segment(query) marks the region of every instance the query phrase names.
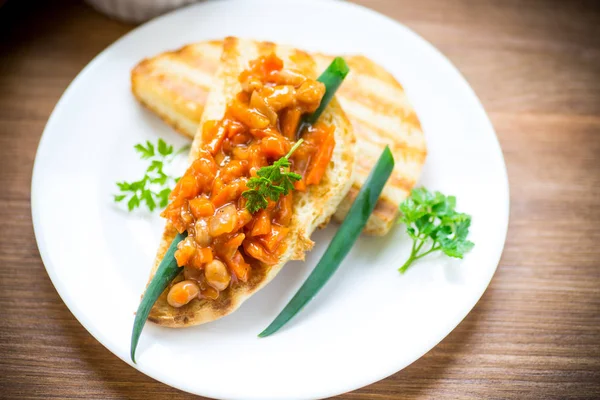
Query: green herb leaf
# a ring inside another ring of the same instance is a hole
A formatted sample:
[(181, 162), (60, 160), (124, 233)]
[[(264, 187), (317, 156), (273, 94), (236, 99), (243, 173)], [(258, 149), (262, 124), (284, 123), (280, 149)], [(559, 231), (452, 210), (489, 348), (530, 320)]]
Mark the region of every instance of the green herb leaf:
[(165, 156), (169, 155), (173, 153), (173, 146), (167, 144), (163, 139), (159, 138), (158, 140), (157, 147), (159, 154)]
[(246, 184), (250, 189), (243, 192), (242, 195), (247, 201), (245, 206), (252, 214), (268, 206), (268, 200), (277, 201), (281, 195), (287, 195), (290, 191), (294, 189), (294, 182), (298, 181), (302, 178), (301, 175), (288, 171), (291, 165), (289, 158), (300, 145), (304, 139), (299, 139), (290, 150), (287, 155), (274, 162), (272, 165), (260, 168), (257, 172), (257, 176), (250, 179)]
[(116, 184), (120, 192), (125, 194), (114, 195), (114, 202), (122, 202), (129, 195), (130, 197), (127, 203), (128, 210), (131, 211), (139, 207), (143, 204), (151, 211), (157, 208), (157, 204), (161, 208), (167, 207), (169, 194), (179, 178), (170, 176), (163, 171), (165, 165), (171, 162), (175, 156), (189, 149), (189, 144), (183, 147), (175, 153), (172, 145), (168, 145), (163, 139), (158, 139), (156, 146), (149, 141), (143, 144), (137, 144), (133, 147), (140, 155), (142, 159), (151, 161), (143, 178), (137, 181), (129, 182), (117, 182)]
[(162, 208), (166, 207), (168, 203), (169, 193), (170, 195), (171, 189), (169, 188), (165, 188), (158, 193), (159, 202), (159, 206)]
[(121, 191), (129, 191), (130, 189), (130, 184), (126, 182), (116, 182), (117, 185)]
[(424, 188), (416, 188), (411, 191), (411, 196), (404, 201), (399, 207), (401, 214), (399, 221), (406, 225), (407, 232), (413, 241), (410, 257), (399, 270), (402, 274), (411, 266), (413, 262), (431, 253), (439, 250), (448, 256), (458, 258), (463, 258), (464, 254), (471, 250), (475, 245), (467, 239), (472, 216), (455, 211), (456, 198), (452, 196), (446, 196), (439, 192), (430, 192)]
[(154, 146), (149, 140), (147, 141), (146, 142), (146, 147), (142, 144), (138, 144), (133, 147), (141, 154), (142, 159), (147, 159), (155, 155)]
[(135, 192), (139, 190), (143, 190), (145, 187), (147, 180), (145, 176), (143, 179), (138, 181), (132, 182), (129, 186), (129, 190)]
[(264, 195), (259, 193), (257, 189), (247, 190), (241, 194), (247, 200), (246, 204), (246, 208), (253, 214), (262, 209), (268, 207), (268, 202)]
[(157, 160), (152, 160), (151, 164), (150, 165), (147, 169), (147, 172), (158, 171), (162, 171), (163, 165), (163, 161)]
[(135, 208), (139, 206), (140, 202), (140, 199), (135, 195), (133, 196), (132, 196), (128, 202), (128, 210), (131, 211)]
[(142, 196), (146, 204), (150, 211), (153, 211), (156, 207), (156, 203), (153, 197), (153, 193), (151, 191), (147, 190), (145, 192), (144, 190), (143, 196)]

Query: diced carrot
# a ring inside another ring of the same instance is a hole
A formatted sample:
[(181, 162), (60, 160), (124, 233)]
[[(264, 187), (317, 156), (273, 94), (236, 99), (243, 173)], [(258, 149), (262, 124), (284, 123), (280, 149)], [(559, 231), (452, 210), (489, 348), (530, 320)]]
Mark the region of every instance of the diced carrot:
[(232, 116), (238, 120), (251, 129), (263, 129), (268, 127), (270, 123), (269, 119), (256, 110), (249, 108), (246, 104), (242, 104), (239, 100), (235, 100), (230, 103), (229, 108), (229, 112), (231, 112)]
[[(226, 137), (223, 141), (220, 151), (223, 155), (225, 157), (230, 154), (233, 148), (233, 145), (230, 138)], [(218, 165), (222, 165), (223, 159), (221, 159), (218, 163)]]
[(248, 178), (240, 178), (229, 184), (224, 186), (218, 191), (213, 193), (211, 200), (212, 202), (217, 208), (229, 202), (237, 199), (247, 188), (246, 183)]
[(250, 154), (249, 147), (243, 146), (237, 146), (232, 149), (233, 156), (234, 158), (240, 160), (248, 160), (250, 156)]
[(246, 174), (248, 167), (248, 162), (244, 160), (232, 160), (221, 168), (220, 177), (225, 182), (230, 182), (234, 179)]
[(182, 220), (180, 216), (181, 214), (181, 208), (174, 208), (169, 210), (165, 210), (161, 215), (170, 221), (179, 233), (183, 233), (187, 228), (186, 224)]
[(277, 201), (271, 200), (273, 199), (268, 198), (267, 201), (268, 202), (267, 206), (265, 210), (271, 212), (275, 209), (277, 205)]
[(304, 179), (297, 180), (299, 181), (294, 182), (294, 187), (296, 191), (299, 191), (304, 192), (306, 189), (306, 184)]
[(319, 184), (324, 174), (331, 159), (335, 145), (335, 141), (334, 134), (335, 126), (331, 125), (331, 126), (322, 128), (327, 130), (325, 134), (326, 135), (320, 144), (314, 157), (312, 158), (308, 173), (306, 177), (306, 185)]
[(197, 195), (199, 190), (195, 177), (190, 174), (186, 174), (178, 181), (177, 185), (179, 188), (178, 193), (178, 197), (181, 197), (187, 199), (195, 197)]
[(283, 240), (287, 235), (290, 229), (279, 225), (273, 224), (269, 233), (259, 239), (260, 241), (267, 250), (272, 253), (276, 250)]
[(287, 110), (283, 115), (281, 120), (282, 134), (290, 140), (295, 140), (296, 135), (296, 131), (298, 127), (302, 113), (301, 108), (295, 107)]
[(217, 171), (218, 166), (210, 152), (204, 149), (200, 149), (198, 153), (198, 158), (193, 162), (191, 166), (186, 173), (187, 174), (191, 173), (196, 179), (203, 187), (210, 185), (214, 178)]
[(194, 256), (196, 252), (196, 248), (191, 240), (184, 240), (178, 245), (178, 249), (175, 252), (174, 256), (176, 260), (179, 267), (189, 264), (191, 260)]
[(271, 53), (271, 54), (265, 57), (263, 63), (265, 71), (267, 74), (275, 70), (281, 70), (283, 67), (283, 61), (273, 53)]
[[(281, 70), (283, 67), (283, 61), (272, 52), (269, 56), (262, 56), (257, 59), (250, 62), (250, 66), (253, 73), (261, 75), (263, 77), (268, 76), (272, 71)], [(249, 76), (245, 76), (246, 80)]]
[(261, 140), (261, 149), (263, 153), (268, 157), (274, 158), (278, 159), (285, 155), (289, 150), (289, 142), (282, 136), (280, 135), (267, 136)]
[(225, 243), (225, 246), (237, 249), (240, 245), (241, 246), (245, 238), (245, 234), (241, 233), (239, 233), (235, 235)]
[(220, 257), (224, 259), (229, 259), (233, 257), (235, 253), (242, 244), (246, 236), (245, 234), (241, 233), (237, 233), (232, 236), (226, 241), (218, 246), (218, 250), (217, 251)]
[(253, 216), (252, 215), (247, 209), (243, 208), (239, 210), (238, 211), (238, 218), (237, 222), (236, 231), (241, 229), (246, 225), (253, 220)]
[(293, 200), (293, 196), (290, 192), (290, 194), (283, 196), (282, 195), (278, 201), (278, 204), (275, 215), (276, 221), (280, 224), (287, 226), (291, 223), (292, 215)]
[(181, 267), (187, 264), (193, 255), (193, 253), (190, 254), (190, 252), (186, 250), (182, 250), (184, 251), (178, 249), (177, 251), (176, 249), (175, 256), (174, 254), (178, 266)]
[(202, 217), (213, 216), (215, 208), (212, 202), (205, 198), (199, 197), (200, 198), (195, 198), (189, 201), (189, 209), (193, 216), (197, 219)]
[(243, 243), (243, 247), (246, 254), (268, 265), (273, 265), (278, 261), (277, 257), (267, 251), (260, 243), (255, 240), (250, 239), (246, 239)]
[[(312, 138), (310, 129), (308, 132), (304, 132), (303, 137), (305, 139), (302, 143), (296, 150), (293, 154), (291, 158), (292, 167), (292, 171), (306, 178), (307, 171), (311, 160), (313, 156), (316, 151), (316, 147), (308, 140)], [(303, 191), (306, 187), (305, 182), (296, 182), (295, 189)]]
[(211, 262), (214, 258), (213, 253), (211, 248), (204, 247), (202, 248), (197, 248), (196, 255), (197, 261), (203, 264)]
[(213, 183), (211, 189), (211, 196), (213, 197), (220, 192), (223, 188), (225, 186), (223, 181), (220, 177), (216, 177), (213, 181)]
[(177, 182), (175, 186), (172, 190), (169, 195), (169, 200), (172, 201), (173, 201), (179, 197), (180, 186), (178, 183), (180, 182)]
[(223, 124), (219, 124), (214, 131), (213, 135), (211, 140), (207, 142), (207, 147), (211, 154), (214, 155), (218, 153), (227, 134), (227, 130)]
[(246, 132), (242, 132), (232, 137), (230, 143), (235, 146), (238, 146), (243, 144), (247, 144), (252, 138), (251, 134), (250, 134)]
[(259, 170), (263, 166), (267, 165), (267, 160), (265, 156), (258, 145), (254, 145), (250, 147), (249, 166), (250, 170), (255, 172)]
[(269, 136), (274, 136), (279, 135), (278, 131), (277, 130), (270, 127), (263, 129), (252, 129), (249, 131), (252, 136), (257, 139), (262, 139)]
[[(171, 201), (163, 211), (161, 214), (162, 217), (169, 219), (176, 217), (180, 214), (180, 208), (184, 205), (185, 201), (186, 200), (182, 197), (177, 197), (179, 196), (172, 198)], [(177, 185), (176, 188), (178, 187)]]
[(250, 271), (250, 266), (244, 259), (244, 258), (238, 249), (231, 258), (226, 260), (226, 263), (229, 268), (237, 278), (239, 281), (245, 282), (248, 280)]
[[(182, 177), (176, 184), (169, 196), (169, 198), (173, 203), (178, 199), (181, 206), (182, 201), (185, 197), (181, 195), (182, 186), (187, 185), (192, 183), (196, 184), (195, 179), (193, 179), (193, 176), (186, 171), (186, 173)], [(187, 179), (182, 179), (185, 177)]]
[(211, 248), (197, 248), (192, 258), (186, 265), (193, 268), (198, 269), (203, 269), (206, 263), (210, 262), (214, 259), (213, 253)]
[[(225, 153), (222, 151), (218, 151), (214, 156), (214, 158), (217, 164), (221, 165), (221, 164), (226, 157)], [(227, 142), (225, 141), (222, 143), (224, 144)], [(223, 150), (222, 148), (221, 150)]]
[(213, 156), (216, 155), (220, 148), (222, 143), (225, 138), (227, 133), (227, 129), (221, 121), (211, 120), (205, 122), (202, 129), (202, 135), (203, 143), (206, 143), (205, 147)]
[[(250, 99), (250, 94), (244, 91), (240, 91), (235, 97), (235, 99), (236, 99), (243, 104), (248, 104)], [(231, 116), (230, 109), (226, 110), (225, 115), (228, 119), (232, 119)]]
[(246, 81), (251, 78), (252, 72), (249, 70), (245, 70), (241, 72), (238, 78), (238, 81), (241, 83)]
[(204, 123), (204, 124), (202, 128), (202, 135), (203, 143), (208, 143), (213, 139), (215, 132), (216, 129), (219, 124), (219, 120), (209, 120)]
[(271, 220), (270, 213), (263, 209), (255, 213), (255, 222), (251, 231), (250, 236), (256, 236), (268, 234), (271, 230)]
[(227, 136), (228, 138), (232, 138), (237, 135), (241, 133), (246, 129), (244, 125), (241, 123), (234, 120), (227, 120)]

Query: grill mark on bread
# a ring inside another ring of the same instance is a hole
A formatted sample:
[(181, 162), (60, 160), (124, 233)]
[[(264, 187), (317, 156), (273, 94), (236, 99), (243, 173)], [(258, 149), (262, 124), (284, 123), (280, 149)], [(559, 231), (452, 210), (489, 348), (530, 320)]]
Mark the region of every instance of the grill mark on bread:
[[(366, 57), (358, 55), (344, 56), (351, 70), (337, 97), (343, 105), (349, 104), (354, 106), (348, 116), (360, 141), (359, 147), (363, 149), (367, 146), (373, 165), (381, 149), (388, 143), (396, 160), (396, 167), (390, 180), (383, 191), (382, 198), (394, 202), (401, 202), (404, 197), (401, 193), (408, 193), (408, 187), (416, 182), (427, 153), (421, 127), (418, 118), (407, 99), (402, 86), (394, 77), (382, 67)], [(173, 97), (168, 95), (155, 99), (137, 94), (160, 84), (148, 83), (146, 84), (132, 85), (135, 96), (144, 104), (177, 130), (189, 137), (193, 137), (195, 130), (189, 127), (199, 123), (198, 111), (195, 117), (191, 114), (179, 114), (180, 106), (173, 101)], [(198, 71), (207, 75), (214, 74), (213, 66), (218, 64), (219, 57), (215, 49), (222, 48), (223, 41), (210, 41), (185, 46), (178, 54), (164, 53), (149, 60), (161, 59), (167, 56), (183, 58), (192, 67), (195, 59), (206, 57), (207, 62), (198, 66)], [(398, 104), (395, 114), (385, 115), (388, 120), (381, 123), (376, 122), (379, 114), (364, 109), (367, 106), (358, 101), (365, 94), (372, 97), (369, 101), (381, 97), (385, 98), (386, 108), (391, 104)], [(310, 65), (316, 62), (316, 74), (320, 73), (334, 57), (315, 53), (311, 57), (303, 51), (295, 50), (291, 57), (298, 65), (303, 64), (303, 59)], [(387, 233), (389, 226), (387, 219), (377, 223), (378, 214), (374, 213), (365, 229), (366, 233), (381, 235)], [(156, 65), (144, 60), (133, 71), (132, 78), (142, 82), (149, 79)], [(357, 184), (362, 182), (372, 167), (366, 168), (357, 164)], [(368, 84), (373, 81), (378, 85), (385, 83), (385, 96)], [(358, 95), (350, 95), (345, 87), (352, 84), (357, 81), (357, 88), (352, 88), (349, 92), (357, 91)], [(197, 109), (201, 110), (205, 105), (197, 102)], [(339, 221), (341, 213), (336, 213), (335, 219)], [(368, 111), (363, 118), (367, 121), (362, 121), (359, 117)], [(398, 121), (397, 125), (391, 126), (393, 121)], [(345, 207), (343, 202), (340, 207)]]
[(363, 90), (357, 90), (355, 86), (350, 85), (344, 86), (343, 84), (340, 88), (340, 94), (343, 98), (344, 103), (349, 102), (357, 103), (367, 108), (380, 115), (395, 116), (399, 117), (402, 123), (410, 125), (412, 128), (421, 129), (420, 122), (414, 110), (399, 106), (396, 104), (392, 103), (387, 99), (374, 93), (367, 93)]
[(404, 91), (403, 86), (384, 68), (378, 64), (373, 62), (367, 57), (361, 55), (358, 55), (350, 57), (349, 64), (351, 69), (358, 74), (372, 77), (382, 81), (391, 86), (396, 88), (401, 91)]
[[(209, 92), (209, 88), (193, 83), (186, 79), (178, 79), (166, 74), (161, 74), (155, 78), (164, 88), (169, 89), (185, 100), (201, 104), (205, 103)], [(195, 114), (197, 119), (199, 120), (202, 114), (203, 108), (198, 109), (196, 106), (197, 113)]]
[[(208, 55), (208, 52), (199, 52), (197, 46), (191, 45), (187, 45), (177, 51), (176, 54), (180, 56), (181, 60), (191, 67), (202, 71), (211, 76), (215, 73), (218, 67), (219, 57), (212, 57)], [(219, 55), (222, 47), (222, 40), (217, 42), (208, 42), (212, 46), (217, 46), (219, 49)]]
[(223, 52), (220, 59), (222, 63), (224, 59), (225, 60), (232, 60), (232, 57), (238, 56), (239, 54), (238, 48), (237, 48), (239, 40), (235, 37), (225, 37), (223, 44)]
[[(409, 179), (407, 179), (394, 170), (390, 176), (389, 180), (393, 185), (394, 188), (403, 190), (404, 192), (409, 193), (414, 186), (415, 182)], [(371, 166), (373, 163), (373, 158), (368, 157), (357, 157), (356, 164), (356, 173), (362, 175), (366, 177), (370, 172), (372, 167)]]
[(258, 52), (260, 56), (266, 56), (274, 52), (274, 51), (276, 47), (275, 43), (266, 41), (264, 42), (260, 42), (258, 45)]
[[(375, 144), (382, 147), (386, 144), (388, 144), (394, 153), (401, 152), (403, 156), (412, 158), (420, 162), (424, 162), (426, 155), (426, 151), (409, 145), (405, 142), (400, 140), (397, 135), (390, 134), (382, 128), (354, 116), (349, 118), (351, 121), (355, 130), (355, 134), (362, 140)], [(380, 137), (384, 137), (389, 140), (383, 141), (374, 140), (369, 133), (374, 131), (378, 133)]]
[(316, 69), (316, 64), (313, 58), (307, 53), (301, 50), (295, 49), (290, 57), (290, 58), (297, 66), (297, 68), (301, 73), (310, 78), (314, 78), (317, 76)]

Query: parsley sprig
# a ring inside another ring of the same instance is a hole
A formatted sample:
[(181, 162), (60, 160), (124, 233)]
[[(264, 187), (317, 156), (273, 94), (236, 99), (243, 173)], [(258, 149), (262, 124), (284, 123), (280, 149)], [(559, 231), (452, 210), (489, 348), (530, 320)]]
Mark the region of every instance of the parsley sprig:
[(274, 201), (277, 201), (281, 195), (287, 195), (290, 191), (294, 189), (294, 182), (301, 180), (302, 176), (290, 171), (291, 164), (289, 158), (300, 145), (304, 141), (300, 138), (290, 150), (287, 155), (274, 162), (272, 165), (263, 167), (258, 170), (256, 177), (252, 177), (246, 184), (250, 189), (243, 192), (242, 195), (247, 200), (246, 207), (252, 214), (259, 210), (267, 207), (269, 198)]
[(472, 249), (474, 245), (471, 241), (467, 240), (471, 219), (470, 215), (455, 211), (456, 201), (455, 196), (446, 196), (437, 191), (433, 193), (424, 188), (412, 189), (411, 196), (400, 205), (401, 216), (399, 221), (406, 225), (408, 234), (413, 240), (411, 254), (399, 271), (403, 274), (413, 262), (431, 253), (439, 250), (448, 256), (462, 259), (464, 254)]
[(179, 180), (169, 175), (164, 171), (165, 165), (169, 164), (177, 155), (189, 149), (189, 145), (183, 147), (175, 153), (173, 146), (168, 144), (162, 139), (158, 139), (156, 146), (148, 140), (145, 144), (137, 144), (133, 147), (140, 155), (142, 159), (150, 161), (143, 178), (137, 181), (129, 182), (124, 181), (116, 183), (121, 193), (114, 196), (114, 202), (121, 202), (127, 199), (127, 205), (129, 212), (139, 207), (144, 203), (151, 212), (158, 206), (164, 208), (168, 203), (168, 197), (174, 184)]

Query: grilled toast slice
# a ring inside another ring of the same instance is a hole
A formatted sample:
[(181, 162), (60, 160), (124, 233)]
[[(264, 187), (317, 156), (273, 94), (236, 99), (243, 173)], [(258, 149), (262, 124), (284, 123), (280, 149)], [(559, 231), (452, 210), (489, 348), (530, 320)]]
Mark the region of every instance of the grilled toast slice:
[[(397, 216), (398, 204), (406, 198), (418, 180), (426, 157), (426, 144), (419, 120), (409, 102), (403, 87), (385, 69), (364, 56), (345, 56), (351, 71), (336, 96), (354, 128), (360, 155), (357, 159), (355, 180), (350, 191), (333, 217), (339, 221), (343, 220), (359, 190), (384, 147), (389, 145), (395, 159), (395, 168), (365, 229), (365, 234), (384, 235), (392, 228)], [(132, 91), (139, 101), (179, 132), (189, 137), (195, 134), (222, 48), (222, 41), (207, 41), (186, 46), (176, 51), (164, 53), (141, 62), (132, 71)], [(325, 69), (333, 57), (320, 54), (313, 54), (319, 73)]]
[[(332, 159), (320, 184), (309, 186), (305, 192), (295, 191), (293, 195), (293, 215), (288, 236), (286, 240), (287, 247), (276, 265), (269, 267), (265, 265), (252, 269), (251, 278), (246, 282), (237, 282), (223, 291), (217, 300), (195, 300), (180, 308), (171, 307), (166, 300), (167, 292), (163, 293), (156, 302), (148, 318), (157, 324), (172, 327), (183, 327), (205, 323), (217, 319), (234, 311), (251, 295), (266, 285), (281, 269), (287, 261), (304, 259), (304, 252), (311, 249), (313, 244), (309, 237), (318, 226), (327, 222), (348, 192), (352, 184), (355, 139), (351, 125), (337, 101), (334, 98), (322, 115), (321, 120), (331, 125), (335, 125), (335, 146)], [(284, 61), (285, 67), (297, 70), (310, 78), (317, 78), (318, 72), (316, 64), (311, 56), (303, 51), (266, 42), (247, 41), (235, 38), (226, 38), (223, 45), (223, 52), (208, 94), (198, 130), (193, 141), (190, 153), (190, 162), (195, 160), (202, 145), (201, 127), (209, 120), (220, 120), (224, 115), (227, 104), (242, 89), (237, 77), (248, 66), (248, 62), (262, 55), (267, 55), (273, 52)], [(154, 276), (158, 266), (176, 233), (175, 228), (168, 222), (167, 224), (150, 279)]]

